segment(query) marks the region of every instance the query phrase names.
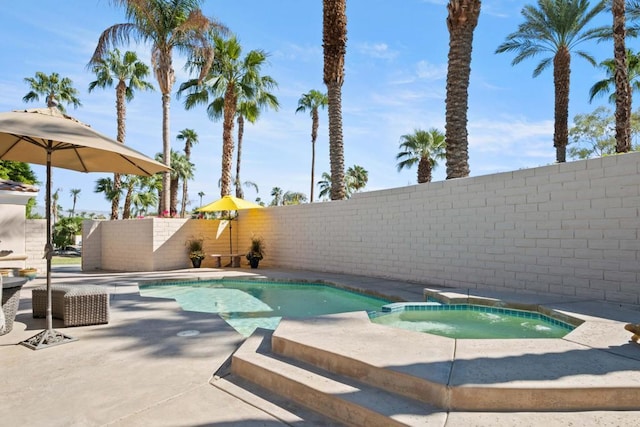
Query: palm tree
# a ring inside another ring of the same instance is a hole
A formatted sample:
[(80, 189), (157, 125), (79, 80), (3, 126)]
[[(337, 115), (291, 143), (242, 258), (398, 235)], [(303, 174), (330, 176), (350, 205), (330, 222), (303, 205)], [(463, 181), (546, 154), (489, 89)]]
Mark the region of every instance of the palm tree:
[(332, 181), (331, 176), (331, 175), (326, 172), (323, 172), (321, 176), (321, 180), (317, 183), (319, 187), (320, 190), (319, 195), (320, 199), (325, 199), (330, 196), (330, 194), (332, 186), (331, 181)]
[[(226, 30), (222, 25), (204, 16), (200, 7), (202, 0), (112, 0), (116, 5), (125, 7), (128, 23), (116, 24), (104, 30), (100, 37), (91, 62), (98, 61), (113, 46), (129, 42), (130, 39), (150, 43), (152, 51), (152, 65), (162, 96), (163, 157), (167, 166), (170, 166), (171, 150), (169, 113), (172, 87), (175, 81), (175, 72), (173, 68), (173, 53), (175, 49), (201, 59), (202, 71), (199, 77), (204, 77), (209, 70), (214, 53), (209, 41), (209, 32), (215, 30)], [(164, 172), (160, 211), (165, 212), (170, 198), (170, 172)]]
[(77, 200), (78, 196), (81, 191), (81, 189), (71, 189), (70, 192), (71, 195), (73, 200), (73, 203), (71, 211), (71, 215), (72, 217), (75, 216), (75, 212)]
[(631, 90), (628, 72), (628, 66), (625, 40), (626, 36), (625, 0), (612, 0), (613, 28), (614, 54), (614, 59), (616, 64), (615, 71), (616, 101), (616, 109), (615, 113), (616, 123), (616, 152), (621, 153), (631, 151)]
[(271, 196), (275, 197), (274, 198), (271, 203), (270, 206), (278, 206), (281, 204), (283, 193), (282, 189), (279, 187), (273, 187), (271, 192)]
[[(171, 162), (172, 166), (171, 175), (171, 188), (169, 210), (169, 215), (172, 216), (177, 215), (178, 186), (181, 179), (184, 180), (193, 179), (194, 164), (186, 160), (186, 157), (182, 154), (173, 150), (171, 152), (172, 159)], [(156, 155), (156, 160), (163, 161), (163, 156), (161, 152)]]
[(480, 0), (450, 0), (447, 7), (448, 11), (447, 24), (450, 37), (449, 46), (446, 91), (446, 121), (445, 128), (446, 138), (449, 142), (446, 153), (447, 179), (465, 177), (469, 175), (468, 152), (467, 116), (468, 108), (468, 92), (473, 35), (479, 17), (481, 4)]
[(346, 175), (346, 186), (349, 196), (354, 193), (359, 191), (365, 187), (368, 182), (368, 171), (363, 168), (364, 167), (357, 165), (348, 168)]
[(59, 198), (59, 194), (62, 189), (58, 188), (52, 195), (52, 203), (53, 223), (54, 227), (55, 225), (58, 221), (58, 219), (62, 210), (61, 206), (58, 203)]
[(295, 113), (309, 111), (312, 119), (311, 142), (312, 146), (311, 177), (310, 202), (313, 202), (314, 198), (314, 180), (315, 158), (315, 146), (319, 124), (318, 108), (325, 108), (328, 104), (328, 98), (326, 94), (316, 90), (311, 90), (307, 93), (302, 95), (302, 96), (298, 101), (298, 106)]
[[(153, 90), (153, 86), (144, 79), (150, 74), (149, 67), (139, 60), (135, 52), (127, 51), (122, 56), (118, 48), (105, 53), (105, 58), (97, 58), (89, 64), (96, 75), (97, 79), (89, 84), (89, 93), (97, 87), (104, 89), (108, 87), (113, 87), (114, 80), (117, 80), (116, 89), (117, 133), (117, 141), (124, 144), (126, 136), (126, 101), (131, 101), (134, 97), (134, 90)], [(118, 191), (112, 201), (111, 212), (111, 220), (118, 220), (119, 196), (120, 192)], [(121, 188), (121, 179), (120, 174), (114, 174), (113, 182), (115, 189)]]
[[(112, 178), (105, 177), (107, 178), (100, 178), (96, 181), (96, 185), (94, 189), (94, 193), (103, 193), (107, 201), (111, 202), (117, 197), (119, 201), (120, 194), (122, 193), (122, 187), (116, 189)], [(116, 217), (117, 220), (117, 214)]]
[[(497, 48), (496, 53), (517, 52), (511, 64), (516, 65), (525, 59), (532, 58), (537, 55), (547, 53), (552, 55), (542, 59), (533, 72), (533, 77), (536, 77), (553, 63), (555, 99), (554, 116), (554, 144), (557, 162), (565, 162), (568, 139), (568, 116), (571, 52), (596, 65), (594, 58), (585, 51), (574, 49), (582, 42), (599, 37), (602, 32), (602, 28), (585, 29), (591, 20), (604, 9), (605, 3), (601, 1), (589, 10), (589, 0), (538, 0), (538, 8), (527, 4), (522, 11), (525, 22), (519, 25), (518, 30), (508, 35), (506, 41)], [(447, 137), (447, 145), (453, 142)]]
[(202, 199), (205, 194), (203, 191), (199, 191), (201, 192), (198, 192), (198, 196), (200, 197), (200, 206), (202, 206)]
[(77, 95), (78, 91), (73, 86), (72, 80), (66, 77), (60, 78), (59, 73), (53, 73), (47, 76), (44, 72), (37, 71), (34, 78), (25, 78), (24, 81), (28, 83), (31, 89), (23, 98), (23, 102), (29, 102), (38, 101), (41, 95), (45, 97), (48, 108), (56, 107), (62, 112), (66, 111), (62, 103), (71, 104), (76, 108), (82, 105)]
[(298, 205), (302, 203), (306, 202), (307, 198), (305, 194), (300, 192), (296, 192), (288, 191), (283, 195), (282, 203), (283, 201), (283, 205)]
[[(603, 61), (598, 66), (605, 71), (607, 77), (597, 82), (590, 88), (589, 95), (590, 95), (589, 102), (592, 102), (594, 98), (601, 96), (608, 95), (608, 102), (615, 103), (616, 96), (615, 87), (615, 81), (616, 63), (615, 59), (611, 58)], [(627, 49), (627, 62), (628, 78), (633, 92), (640, 92), (640, 55), (634, 53), (632, 49)]]
[(409, 169), (418, 163), (417, 180), (418, 183), (424, 183), (431, 182), (433, 169), (438, 165), (438, 161), (446, 157), (445, 152), (446, 148), (445, 135), (436, 128), (432, 128), (428, 131), (416, 129), (413, 134), (402, 135), (400, 139), (399, 149), (401, 150), (396, 157), (398, 161), (397, 168), (399, 173), (403, 169)]
[[(198, 136), (195, 130), (186, 128), (181, 131), (177, 136), (177, 139), (185, 142), (184, 150), (184, 154), (186, 162), (190, 162), (191, 152), (191, 147), (199, 142), (198, 140)], [(180, 217), (184, 218), (186, 213), (186, 209), (188, 194), (188, 179), (183, 180), (182, 197)]]
[(323, 0), (323, 40), (324, 66), (323, 81), (327, 87), (329, 119), (330, 162), (332, 181), (330, 194), (332, 200), (340, 200), (346, 197), (344, 174), (344, 149), (342, 127), (341, 90), (344, 80), (344, 64), (346, 52), (347, 31), (346, 0)]
[[(156, 176), (147, 177), (132, 175), (122, 175), (122, 187), (126, 190), (123, 208), (123, 219), (128, 219), (135, 215), (143, 215), (147, 213), (148, 208), (156, 204), (158, 200), (157, 192), (161, 185), (160, 179)], [(132, 213), (132, 205), (134, 209)]]
[[(278, 87), (276, 82), (271, 76), (262, 76), (255, 74), (252, 79), (249, 79), (245, 85), (240, 85), (239, 103), (237, 109), (237, 114), (238, 130), (237, 134), (236, 179), (235, 190), (236, 188), (236, 197), (245, 198), (240, 184), (240, 174), (242, 146), (245, 119), (254, 124), (258, 119), (261, 112), (266, 109), (271, 108), (277, 111), (279, 107), (279, 103), (276, 97), (270, 91), (271, 88)], [(258, 73), (261, 66), (256, 66)]]
[[(361, 166), (355, 165), (348, 168), (345, 178), (345, 198), (350, 198), (352, 194), (359, 191), (365, 187), (368, 181), (368, 171)], [(319, 195), (320, 199), (326, 200), (330, 193), (332, 186), (332, 178), (330, 174), (324, 171), (321, 176), (322, 179), (317, 183), (320, 189)]]
[[(221, 181), (221, 197), (231, 193), (232, 175), (232, 164), (234, 149), (233, 133), (234, 119), (239, 110), (239, 101), (255, 100), (257, 110), (265, 105), (277, 106), (277, 99), (267, 91), (276, 84), (271, 77), (260, 77), (260, 69), (266, 60), (267, 54), (261, 50), (252, 50), (241, 60), (242, 48), (235, 36), (225, 39), (216, 34), (214, 38), (215, 61), (208, 74), (202, 82), (193, 79), (181, 85), (178, 93), (187, 93), (184, 105), (187, 110), (202, 104), (207, 105), (207, 113), (211, 120), (223, 119), (223, 138)], [(192, 63), (192, 67), (198, 67), (198, 63)], [(257, 111), (253, 114), (257, 119)], [(236, 189), (241, 186), (236, 185)]]
[(131, 215), (131, 206), (134, 206), (136, 215), (145, 214), (149, 211), (147, 210), (158, 203), (158, 194), (162, 187), (161, 179), (156, 175), (148, 177), (142, 176), (127, 175), (124, 184), (127, 189), (123, 211), (123, 219), (128, 219)]

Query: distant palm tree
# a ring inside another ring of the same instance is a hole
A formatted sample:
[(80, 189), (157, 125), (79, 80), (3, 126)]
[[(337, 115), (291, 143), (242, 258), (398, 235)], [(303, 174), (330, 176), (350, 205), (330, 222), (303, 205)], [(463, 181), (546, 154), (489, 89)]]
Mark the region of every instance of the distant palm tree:
[[(352, 194), (359, 191), (365, 187), (368, 182), (368, 171), (361, 166), (355, 165), (348, 168), (347, 172), (345, 175), (345, 198), (350, 198)], [(332, 179), (331, 175), (324, 171), (321, 176), (322, 179), (317, 183), (320, 189), (319, 195), (320, 199), (326, 200), (330, 196), (330, 192), (332, 187)]]
[[(180, 180), (187, 180), (193, 178), (194, 164), (186, 160), (186, 157), (182, 154), (173, 150), (171, 152), (172, 158), (171, 183), (170, 206), (169, 215), (172, 216), (177, 215), (178, 186)], [(156, 160), (161, 161), (163, 160), (162, 152), (156, 155)]]
[(413, 134), (402, 135), (400, 141), (399, 149), (401, 150), (396, 157), (398, 161), (397, 168), (399, 173), (403, 169), (409, 169), (418, 164), (417, 179), (417, 183), (424, 183), (431, 182), (433, 169), (438, 165), (438, 161), (446, 158), (445, 151), (446, 147), (445, 136), (442, 132), (435, 128), (432, 128), (428, 131), (416, 129)]
[[(132, 39), (149, 43), (152, 51), (152, 65), (162, 96), (163, 116), (162, 120), (163, 138), (163, 156), (167, 166), (170, 166), (171, 156), (170, 122), (169, 116), (172, 87), (175, 82), (175, 72), (173, 68), (173, 50), (179, 50), (200, 59), (202, 64), (201, 78), (205, 76), (212, 64), (214, 52), (209, 41), (209, 32), (217, 29), (223, 31), (227, 30), (224, 26), (204, 16), (200, 8), (201, 0), (113, 0), (112, 3), (125, 8), (126, 16), (129, 22), (114, 25), (103, 31), (99, 38), (97, 46), (93, 55), (92, 62), (104, 57), (104, 53), (114, 46), (127, 43)], [(160, 212), (166, 211), (170, 198), (170, 172), (164, 172)]]
[(253, 84), (249, 82), (245, 85), (239, 86), (240, 90), (237, 111), (237, 120), (238, 124), (237, 139), (236, 173), (235, 177), (236, 181), (235, 187), (236, 193), (236, 197), (245, 198), (240, 183), (240, 177), (242, 146), (244, 131), (244, 125), (245, 119), (253, 124), (257, 121), (260, 115), (261, 111), (271, 108), (277, 111), (279, 107), (279, 103), (275, 95), (270, 92), (271, 88), (278, 87), (276, 82), (271, 76), (263, 76), (255, 75)]
[(319, 199), (327, 199), (330, 195), (332, 185), (331, 182), (332, 180), (331, 175), (324, 171), (321, 176), (321, 180), (317, 184), (320, 190), (319, 195)]
[(368, 182), (368, 171), (363, 168), (364, 167), (357, 165), (348, 168), (346, 175), (346, 186), (349, 196), (354, 193), (359, 191), (365, 187)]
[[(616, 63), (615, 59), (611, 58), (600, 62), (599, 67), (605, 71), (607, 77), (595, 83), (591, 88), (589, 92), (589, 102), (592, 102), (595, 97), (609, 95), (607, 100), (611, 103), (615, 103), (616, 96), (615, 87), (615, 81)], [(640, 55), (634, 53), (632, 49), (627, 49), (627, 58), (628, 78), (633, 92), (640, 92)]]
[(283, 195), (283, 205), (298, 205), (302, 203), (306, 202), (307, 198), (305, 194), (300, 192), (296, 192), (288, 191)]
[[(255, 101), (255, 110), (253, 116), (257, 118), (258, 110), (266, 105), (277, 107), (277, 99), (267, 91), (275, 86), (275, 82), (270, 76), (260, 77), (260, 69), (266, 60), (267, 54), (261, 50), (251, 50), (245, 57), (241, 59), (242, 47), (235, 36), (227, 39), (215, 34), (214, 39), (215, 61), (204, 81), (193, 79), (184, 83), (180, 86), (179, 93), (187, 92), (184, 105), (187, 110), (202, 104), (207, 105), (207, 112), (210, 119), (215, 120), (223, 118), (223, 138), (221, 181), (221, 197), (231, 193), (232, 177), (232, 163), (234, 151), (233, 131), (234, 127), (234, 119), (238, 113), (239, 101)], [(192, 63), (192, 67), (198, 68), (198, 63)], [(249, 114), (245, 111), (241, 114)]]
[(60, 111), (65, 112), (64, 103), (71, 104), (76, 108), (82, 105), (78, 97), (78, 91), (73, 86), (72, 80), (66, 77), (60, 78), (59, 73), (53, 73), (47, 76), (44, 72), (37, 71), (34, 78), (25, 78), (24, 81), (28, 83), (31, 89), (23, 98), (23, 102), (30, 102), (39, 101), (40, 97), (44, 95), (48, 108), (57, 107)]
[(53, 221), (53, 225), (55, 225), (58, 221), (58, 219), (62, 210), (61, 206), (58, 203), (59, 198), (59, 194), (61, 190), (63, 189), (59, 188), (52, 194), (52, 205)]
[[(185, 158), (187, 162), (190, 162), (191, 154), (191, 148), (194, 144), (198, 143), (198, 136), (194, 129), (186, 129), (181, 130), (176, 139), (184, 141), (185, 145), (184, 148)], [(183, 180), (181, 209), (180, 212), (180, 217), (184, 218), (186, 213), (186, 208), (188, 196), (188, 179)]]
[(314, 190), (315, 182), (314, 184), (315, 154), (315, 146), (319, 124), (318, 108), (325, 108), (328, 104), (328, 98), (326, 94), (316, 90), (311, 90), (307, 93), (302, 95), (302, 96), (298, 101), (298, 106), (295, 113), (309, 111), (312, 119), (311, 144), (312, 146), (311, 177), (310, 202), (313, 202), (314, 198)]
[[(553, 63), (555, 99), (554, 124), (554, 146), (556, 150), (556, 162), (566, 162), (566, 149), (568, 142), (568, 118), (571, 51), (596, 66), (596, 60), (587, 52), (574, 49), (581, 43), (601, 36), (602, 28), (585, 29), (591, 20), (605, 8), (605, 2), (601, 1), (589, 10), (590, 5), (588, 0), (538, 0), (537, 8), (526, 4), (521, 12), (526, 21), (519, 25), (518, 30), (508, 35), (505, 42), (497, 48), (496, 53), (513, 52), (517, 53), (511, 64), (515, 65), (526, 59), (545, 53), (552, 55), (542, 59), (534, 70), (532, 77), (536, 77)], [(452, 143), (447, 134), (447, 145)]]
[[(127, 51), (122, 56), (117, 48), (105, 53), (105, 57), (92, 59), (90, 65), (97, 79), (89, 84), (90, 93), (97, 87), (104, 89), (114, 85), (114, 80), (117, 80), (116, 89), (117, 135), (117, 141), (124, 144), (126, 136), (126, 101), (131, 101), (134, 97), (135, 90), (153, 90), (153, 86), (144, 79), (150, 74), (149, 67), (139, 60), (135, 52)], [(111, 212), (111, 220), (118, 220), (119, 196), (120, 192), (116, 192), (112, 201)], [(121, 176), (116, 173), (113, 180), (115, 189), (119, 189), (121, 185)]]
[(71, 215), (72, 217), (75, 216), (75, 212), (77, 199), (81, 191), (81, 189), (71, 189), (70, 192), (71, 196), (72, 194), (73, 203), (71, 211)]
[(202, 205), (202, 199), (204, 195), (205, 197), (205, 193), (203, 191), (199, 191), (201, 192), (198, 192), (198, 196), (200, 197), (200, 208)]
[(278, 206), (280, 205), (282, 201), (283, 193), (282, 189), (279, 187), (273, 187), (270, 195), (274, 197), (270, 205), (273, 206)]
[(449, 46), (445, 104), (446, 108), (446, 119), (445, 128), (446, 138), (449, 142), (446, 152), (447, 179), (464, 177), (469, 176), (467, 119), (468, 107), (468, 94), (473, 36), (480, 12), (481, 0), (449, 0), (447, 8), (448, 12), (447, 25), (449, 32)]
[(344, 80), (344, 65), (346, 52), (347, 32), (346, 0), (323, 0), (323, 40), (324, 68), (323, 79), (328, 91), (329, 133), (331, 175), (334, 179), (332, 183), (330, 194), (332, 200), (343, 200), (346, 196), (346, 192), (344, 176), (344, 149), (342, 119), (342, 94), (341, 90)]
[[(161, 181), (157, 176), (147, 177), (131, 175), (124, 175), (123, 186), (127, 189), (125, 199), (123, 210), (123, 219), (127, 219), (134, 215), (145, 215), (150, 207), (156, 205), (158, 201), (158, 191), (161, 187)], [(135, 211), (132, 213), (132, 205)]]
[(94, 193), (103, 193), (107, 201), (111, 202), (117, 197), (119, 201), (119, 198), (122, 192), (122, 187), (116, 189), (112, 178), (100, 178), (96, 181), (96, 185), (94, 189)]

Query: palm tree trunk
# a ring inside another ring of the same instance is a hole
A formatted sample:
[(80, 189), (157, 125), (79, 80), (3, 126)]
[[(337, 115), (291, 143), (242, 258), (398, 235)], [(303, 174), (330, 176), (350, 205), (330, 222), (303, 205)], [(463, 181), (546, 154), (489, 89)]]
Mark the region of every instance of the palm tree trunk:
[(123, 209), (123, 213), (122, 218), (125, 219), (129, 219), (131, 216), (131, 202), (133, 190), (133, 186), (129, 185), (127, 188), (127, 195), (126, 193)]
[(177, 205), (178, 195), (179, 179), (174, 177), (171, 181), (170, 208), (170, 214), (172, 217), (177, 214)]
[[(170, 130), (170, 124), (169, 120), (170, 116), (170, 93), (163, 93), (162, 97), (163, 117), (163, 161), (166, 166), (170, 167), (171, 163), (171, 153)], [(162, 192), (163, 196), (161, 199), (160, 212), (158, 213), (162, 214), (169, 211), (168, 203), (170, 200), (171, 180), (169, 171), (163, 172), (162, 181)]]
[(182, 195), (181, 206), (180, 217), (183, 218), (186, 216), (186, 206), (187, 202), (188, 186), (188, 180), (183, 178)]
[(317, 133), (319, 125), (319, 117), (317, 107), (312, 112), (312, 135), (311, 133), (312, 141), (311, 139), (312, 147), (311, 175), (310, 201), (312, 203), (314, 199), (314, 187), (315, 159), (316, 155), (315, 150), (315, 145), (317, 138)]
[(111, 211), (110, 220), (117, 220), (119, 215), (119, 202), (120, 198), (121, 180), (121, 175), (114, 172), (113, 181), (114, 191), (112, 200), (111, 201)]
[(559, 163), (566, 162), (566, 149), (568, 142), (568, 112), (569, 96), (570, 74), (570, 52), (566, 46), (561, 46), (556, 54), (554, 58), (554, 82), (555, 92), (554, 133), (554, 146), (556, 149), (556, 161)]
[(426, 183), (431, 182), (432, 178), (432, 164), (430, 159), (422, 157), (418, 164), (417, 180), (419, 184), (422, 183)]
[(241, 182), (240, 175), (241, 160), (242, 146), (243, 133), (244, 125), (244, 119), (242, 115), (238, 115), (238, 129), (237, 146), (237, 150), (235, 186), (236, 197), (240, 198), (244, 198)]
[(616, 153), (623, 153), (631, 150), (630, 126), (631, 106), (631, 90), (628, 75), (628, 70), (625, 40), (626, 34), (625, 5), (625, 0), (613, 0), (612, 4), (613, 24), (614, 54), (614, 59), (616, 64), (615, 73), (616, 97), (616, 110), (615, 114), (616, 122)]
[(323, 81), (327, 87), (328, 101), (331, 184), (330, 199), (335, 200), (345, 199), (346, 193), (344, 174), (344, 152), (341, 103), (341, 88), (344, 81), (344, 60), (346, 53), (347, 31), (346, 0), (323, 0), (323, 46), (324, 60)]
[(446, 154), (447, 179), (465, 177), (469, 175), (467, 118), (468, 108), (468, 89), (470, 77), (470, 68), (472, 49), (473, 35), (479, 16), (481, 4), (479, 0), (450, 0), (448, 6), (448, 14), (447, 23), (450, 35), (446, 92), (446, 120), (445, 129), (447, 145)]
[[(121, 79), (116, 87), (116, 100), (117, 122), (117, 141), (122, 144), (125, 144), (126, 132), (126, 83)], [(121, 178), (120, 174), (114, 174), (113, 180), (114, 184), (114, 196), (111, 202), (111, 220), (117, 220), (119, 212), (119, 203), (121, 191)]]
[(224, 99), (223, 124), (223, 142), (222, 159), (221, 182), (221, 196), (229, 195), (231, 192), (231, 178), (232, 162), (234, 149), (233, 136), (234, 118), (236, 110), (236, 98), (234, 85), (231, 84), (227, 87)]
[(330, 194), (331, 200), (343, 200), (346, 196), (346, 192), (344, 174), (344, 149), (342, 129), (341, 94), (341, 83), (332, 82), (327, 85), (328, 91), (330, 146), (331, 189)]
[[(182, 194), (181, 208), (180, 217), (184, 218), (186, 214), (186, 209), (188, 194), (188, 179), (183, 179)], [(189, 140), (187, 139), (184, 150), (185, 154), (185, 158), (187, 162), (190, 162), (190, 152), (191, 144)]]

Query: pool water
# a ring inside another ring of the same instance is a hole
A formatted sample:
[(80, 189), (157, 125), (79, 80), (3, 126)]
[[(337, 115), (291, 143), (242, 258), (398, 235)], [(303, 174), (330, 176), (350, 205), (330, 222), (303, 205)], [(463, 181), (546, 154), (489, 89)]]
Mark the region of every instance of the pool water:
[(174, 298), (184, 310), (219, 314), (226, 322), (244, 336), (250, 336), (257, 327), (274, 330), (279, 323), (282, 317), (293, 318), (311, 317), (320, 315), (356, 311), (378, 311), (391, 301), (322, 284), (307, 283), (271, 282), (224, 279), (224, 280), (160, 283), (140, 286), (140, 295), (150, 297)]
[(414, 331), (423, 332), (453, 338), (483, 339), (534, 338), (562, 338), (575, 327), (537, 312), (473, 305), (461, 304), (459, 305), (439, 305), (410, 307), (388, 313), (379, 313), (371, 318), (372, 322)]

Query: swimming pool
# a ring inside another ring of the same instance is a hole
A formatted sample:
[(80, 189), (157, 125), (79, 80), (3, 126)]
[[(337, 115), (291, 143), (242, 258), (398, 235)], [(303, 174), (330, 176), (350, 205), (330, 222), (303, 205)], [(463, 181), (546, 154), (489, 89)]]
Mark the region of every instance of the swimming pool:
[(538, 312), (531, 311), (471, 304), (409, 303), (395, 303), (384, 307), (384, 312), (370, 314), (371, 322), (421, 332), (454, 338), (486, 339), (533, 338), (561, 338), (574, 329), (573, 325)]
[(275, 329), (282, 317), (293, 318), (311, 317), (326, 314), (356, 311), (378, 312), (383, 305), (390, 303), (390, 300), (318, 283), (284, 282), (222, 279), (221, 280), (154, 283), (140, 286), (141, 296), (168, 298), (175, 299), (184, 310), (219, 314), (231, 326), (244, 336), (250, 336), (256, 328)]

